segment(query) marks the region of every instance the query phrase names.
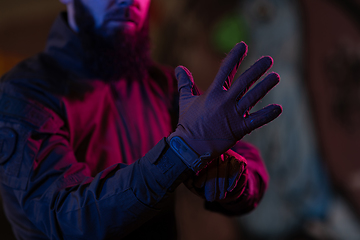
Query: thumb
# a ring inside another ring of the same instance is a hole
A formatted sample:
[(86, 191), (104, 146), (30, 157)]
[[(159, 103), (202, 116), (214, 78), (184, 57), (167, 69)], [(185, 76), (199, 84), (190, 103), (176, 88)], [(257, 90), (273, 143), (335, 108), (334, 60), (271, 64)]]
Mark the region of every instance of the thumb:
[(193, 96), (193, 91), (194, 81), (191, 73), (186, 67), (182, 66), (178, 66), (175, 70), (175, 75), (178, 82), (178, 89), (180, 97), (181, 98), (187, 98)]

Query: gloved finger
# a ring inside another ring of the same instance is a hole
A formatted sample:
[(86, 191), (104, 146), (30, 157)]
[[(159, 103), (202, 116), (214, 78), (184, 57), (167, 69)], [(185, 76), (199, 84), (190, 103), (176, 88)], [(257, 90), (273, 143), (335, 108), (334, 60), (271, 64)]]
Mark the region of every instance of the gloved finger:
[(259, 83), (252, 89), (248, 92), (247, 92), (245, 96), (240, 99), (237, 104), (239, 112), (243, 115), (246, 111), (250, 111), (255, 104), (260, 100), (274, 87), (278, 84), (280, 80), (280, 76), (276, 73), (271, 73)]
[(245, 50), (241, 57), (240, 58), (239, 62), (238, 62), (228, 75), (223, 84), (223, 88), (226, 90), (228, 90), (230, 87), (232, 83), (234, 77), (242, 61), (246, 56), (247, 52), (247, 46), (244, 42), (240, 42), (240, 44), (244, 44)]
[(228, 200), (234, 199), (238, 199), (240, 196), (244, 191), (245, 190), (248, 178), (248, 172), (246, 168), (242, 173), (239, 180), (238, 181), (236, 186), (232, 189), (228, 195)]
[(193, 184), (195, 188), (200, 189), (204, 187), (205, 187), (205, 181), (206, 183), (208, 172), (207, 174), (208, 169), (207, 167), (201, 170), (201, 171), (196, 174), (198, 175), (194, 177), (194, 179)]
[(248, 128), (249, 131), (252, 132), (251, 131), (264, 125), (278, 117), (282, 112), (282, 107), (279, 105), (275, 104), (271, 104), (264, 108), (251, 114), (244, 119), (245, 123)]
[(193, 85), (192, 92), (193, 95), (197, 96), (201, 95), (201, 92), (196, 85)]
[(216, 201), (220, 199), (221, 199), (220, 196), (221, 194), (217, 180), (217, 178), (213, 177), (211, 178), (210, 178), (205, 182), (204, 195), (206, 200), (210, 202)]
[(204, 196), (207, 201), (211, 202), (215, 201), (219, 199), (219, 193), (218, 176), (219, 158), (221, 157), (219, 157), (215, 159), (206, 167), (207, 171), (205, 184), (204, 191)]
[(227, 191), (230, 192), (236, 187), (239, 180), (245, 168), (245, 160), (243, 161), (240, 160), (244, 158), (240, 156), (240, 159), (236, 159), (235, 157), (230, 157), (228, 160), (228, 168), (227, 170), (228, 174), (228, 178)]
[(229, 182), (229, 172), (229, 166), (228, 155), (226, 154), (222, 154), (219, 158), (217, 172), (217, 179), (218, 189), (217, 196), (217, 200), (221, 200), (225, 198), (226, 196), (228, 186)]
[[(241, 196), (239, 195), (242, 194), (245, 189), (247, 183), (248, 177), (248, 170), (245, 168), (238, 182), (236, 187), (240, 190), (237, 192), (241, 193), (237, 196)], [(233, 191), (235, 189), (234, 187)]]
[(273, 60), (270, 56), (266, 56), (261, 58), (256, 62), (248, 69), (237, 78), (230, 88), (229, 91), (232, 97), (236, 97), (237, 100), (241, 98), (260, 77), (269, 69), (270, 69), (273, 64)]
[(212, 91), (214, 90), (216, 91), (225, 89), (226, 90), (229, 88), (236, 72), (240, 64), (246, 55), (247, 53), (247, 45), (243, 42), (241, 42), (236, 44), (223, 61), (216, 76), (214, 81), (209, 88), (211, 92)]
[(194, 81), (191, 73), (186, 67), (182, 66), (178, 66), (175, 70), (175, 75), (178, 82), (178, 88), (180, 99), (185, 99), (193, 96), (193, 91)]

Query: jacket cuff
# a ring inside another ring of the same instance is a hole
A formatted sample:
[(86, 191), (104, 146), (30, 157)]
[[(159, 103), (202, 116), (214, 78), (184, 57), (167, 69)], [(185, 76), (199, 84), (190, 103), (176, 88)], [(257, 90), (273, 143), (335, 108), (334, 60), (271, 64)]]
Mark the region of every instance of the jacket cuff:
[(145, 156), (149, 161), (152, 165), (152, 167), (155, 167), (154, 171), (160, 172), (162, 176), (159, 180), (161, 185), (169, 191), (173, 191), (177, 186), (189, 177), (193, 173), (191, 170), (183, 161), (174, 150), (170, 147), (165, 138), (163, 138), (157, 145), (148, 152)]

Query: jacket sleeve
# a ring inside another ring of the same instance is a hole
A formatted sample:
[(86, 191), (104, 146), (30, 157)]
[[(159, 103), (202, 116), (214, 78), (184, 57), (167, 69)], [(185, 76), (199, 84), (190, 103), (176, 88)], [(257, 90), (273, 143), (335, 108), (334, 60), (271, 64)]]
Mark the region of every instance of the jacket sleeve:
[[(85, 163), (78, 162), (69, 143), (68, 131), (59, 117), (48, 109), (26, 101), (2, 96), (0, 102), (0, 141), (6, 141), (7, 148), (0, 157), (0, 179), (3, 185), (7, 185), (15, 196), (27, 218), (50, 239), (103, 239), (114, 235), (125, 236), (161, 211), (162, 205), (166, 199), (183, 180), (187, 178), (188, 170), (186, 166), (168, 146), (164, 138), (143, 157), (130, 165), (117, 164), (110, 167), (92, 177), (88, 167)], [(4, 98), (11, 102), (4, 104)]]
[(240, 196), (236, 201), (228, 203), (210, 202), (205, 202), (205, 207), (209, 210), (222, 213), (229, 216), (234, 216), (244, 214), (249, 212), (256, 208), (263, 196), (266, 190), (268, 185), (269, 177), (266, 168), (258, 151), (255, 147), (248, 143), (241, 141), (239, 141), (234, 147), (230, 148), (245, 158), (247, 162), (248, 178), (244, 192)]

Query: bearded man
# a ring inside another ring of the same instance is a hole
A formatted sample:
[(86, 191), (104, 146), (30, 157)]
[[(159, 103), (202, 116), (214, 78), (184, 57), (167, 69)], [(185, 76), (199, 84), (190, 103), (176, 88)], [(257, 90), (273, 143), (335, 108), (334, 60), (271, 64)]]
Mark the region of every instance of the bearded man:
[(281, 106), (273, 104), (255, 113), (249, 113), (250, 109), (272, 88), (280, 81), (277, 73), (271, 73), (251, 90), (247, 90), (272, 66), (272, 59), (268, 57), (261, 58), (232, 84), (232, 80), (240, 63), (246, 54), (247, 46), (243, 43), (237, 44), (224, 61), (213, 83), (205, 93), (200, 95), (188, 70), (181, 66), (174, 70), (156, 64), (149, 58), (148, 21), (149, 0), (61, 0), (67, 7), (67, 12), (59, 16), (52, 27), (45, 50), (37, 55), (22, 62), (2, 77), (0, 88), (0, 138), (1, 142), (0, 169), (0, 188), (7, 216), (18, 239), (176, 239), (173, 196), (176, 189), (183, 182), (192, 191), (203, 198), (207, 209), (229, 215), (239, 215), (254, 209), (263, 195), (267, 185), (266, 170), (255, 148), (240, 141), (244, 135), (276, 118), (282, 111)]

